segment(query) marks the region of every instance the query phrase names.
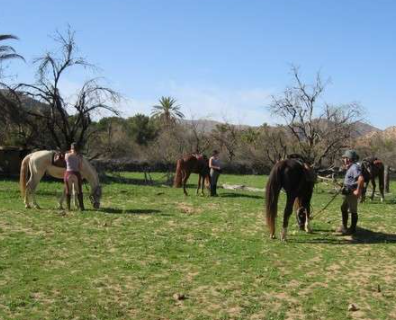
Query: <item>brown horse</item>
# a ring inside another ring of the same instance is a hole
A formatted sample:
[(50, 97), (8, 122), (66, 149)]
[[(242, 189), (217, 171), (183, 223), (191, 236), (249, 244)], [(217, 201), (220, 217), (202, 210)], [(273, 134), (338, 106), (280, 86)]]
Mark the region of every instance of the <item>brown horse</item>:
[(204, 183), (206, 180), (206, 186), (210, 185), (209, 167), (209, 163), (208, 158), (204, 155), (196, 154), (192, 154), (183, 157), (177, 161), (175, 178), (174, 179), (174, 187), (178, 188), (183, 186), (184, 195), (188, 195), (186, 189), (186, 184), (189, 177), (191, 173), (195, 173), (199, 175), (198, 184), (196, 194), (198, 194), (202, 183), (202, 194), (204, 194)]
[(284, 210), (283, 223), (283, 228), (281, 234), (281, 240), (286, 240), (287, 231), (289, 218), (293, 210), (293, 204), (297, 209), (297, 219), (300, 229), (305, 229), (306, 232), (310, 232), (309, 220), (310, 216), (310, 203), (313, 191), (315, 180), (315, 174), (312, 168), (302, 160), (293, 158), (279, 161), (274, 166), (271, 171), (267, 182), (265, 195), (266, 199), (266, 218), (270, 233), (270, 238), (275, 238), (275, 222), (277, 214), (277, 205), (280, 192), (282, 188), (286, 191), (286, 205)]
[(370, 199), (373, 200), (376, 187), (375, 179), (378, 177), (380, 193), (381, 195), (381, 202), (384, 201), (384, 166), (383, 162), (375, 157), (369, 157), (371, 158), (366, 158), (362, 160), (361, 166), (362, 170), (362, 175), (363, 173), (365, 183), (362, 191), (361, 202), (364, 202), (367, 188), (370, 181), (372, 185), (372, 191)]

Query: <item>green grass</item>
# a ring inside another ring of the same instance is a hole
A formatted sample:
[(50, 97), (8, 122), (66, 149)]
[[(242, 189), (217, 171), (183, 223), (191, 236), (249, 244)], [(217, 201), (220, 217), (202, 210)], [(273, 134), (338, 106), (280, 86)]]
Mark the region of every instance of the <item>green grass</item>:
[[(195, 196), (195, 174), (190, 179), (189, 197), (185, 197), (180, 190), (161, 185), (162, 174), (153, 174), (155, 186), (141, 185), (143, 173), (126, 173), (103, 186), (102, 209), (95, 211), (85, 198), (87, 211), (66, 213), (56, 209), (56, 199), (63, 189), (60, 182), (41, 182), (37, 196), (41, 210), (25, 209), (20, 198), (17, 181), (0, 180), (0, 319), (284, 319), (396, 319), (395, 293), (396, 277), (396, 224), (395, 195), (388, 194), (386, 203), (368, 202), (360, 206), (359, 232), (356, 237), (340, 236), (333, 232), (340, 222), (340, 197), (335, 199), (325, 212), (312, 221), (313, 233), (307, 234), (297, 230), (294, 216), (290, 221), (288, 241), (270, 240), (263, 218), (264, 195), (259, 192), (245, 192), (220, 189), (218, 198)], [(263, 189), (267, 178), (263, 176), (221, 175), (219, 183), (242, 184)], [(318, 212), (332, 198), (330, 185), (318, 184), (315, 189), (312, 203), (314, 212)], [(354, 312), (348, 311), (348, 306), (352, 302), (360, 309)], [(277, 221), (277, 235), (280, 230), (281, 216), (280, 212)], [(282, 212), (285, 198), (282, 194), (279, 206)]]

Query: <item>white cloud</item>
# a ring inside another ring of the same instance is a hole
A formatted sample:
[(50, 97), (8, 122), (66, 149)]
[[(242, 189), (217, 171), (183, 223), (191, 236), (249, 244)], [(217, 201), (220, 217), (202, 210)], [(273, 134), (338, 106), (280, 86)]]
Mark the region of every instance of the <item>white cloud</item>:
[[(225, 121), (236, 124), (262, 125), (265, 122), (269, 123), (271, 120), (268, 112), (265, 106), (269, 103), (270, 99), (271, 91), (259, 88), (247, 89), (233, 91), (225, 89), (213, 87), (196, 87), (188, 85), (180, 85), (174, 82), (161, 85), (161, 92), (167, 92), (163, 95), (174, 97), (181, 106), (181, 110), (185, 115), (187, 119), (198, 119), (202, 118), (220, 121)], [(151, 99), (128, 99), (127, 105), (122, 108), (129, 116), (136, 113), (150, 114), (152, 106), (158, 102), (159, 96)]]
[[(123, 117), (129, 117), (139, 113), (150, 115), (152, 110), (152, 106), (157, 104), (161, 95), (174, 97), (181, 106), (181, 110), (185, 115), (187, 119), (209, 119), (237, 124), (260, 125), (264, 123), (272, 123), (270, 115), (265, 106), (269, 104), (271, 95), (273, 90), (260, 88), (254, 88), (235, 90), (226, 89), (212, 86), (203, 86), (199, 87), (186, 84), (181, 85), (171, 80), (169, 83), (163, 83), (153, 87), (153, 96), (141, 97), (124, 97), (117, 108), (120, 110)], [(64, 94), (69, 97), (73, 96), (80, 85), (69, 81), (64, 81), (62, 88)], [(101, 116), (107, 116), (105, 113)]]

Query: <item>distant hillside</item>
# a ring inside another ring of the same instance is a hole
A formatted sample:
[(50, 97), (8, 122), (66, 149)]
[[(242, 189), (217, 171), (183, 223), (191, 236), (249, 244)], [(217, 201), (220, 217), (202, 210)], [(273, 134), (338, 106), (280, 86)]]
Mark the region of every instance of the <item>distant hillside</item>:
[[(215, 129), (217, 125), (225, 124), (224, 123), (208, 119), (188, 120), (184, 119), (181, 121), (183, 125), (184, 124), (191, 126), (196, 126), (197, 130), (201, 132), (208, 133)], [(254, 126), (244, 125), (236, 125), (237, 128), (241, 130), (246, 129)]]
[[(42, 112), (48, 109), (48, 105), (42, 103), (35, 99), (23, 94), (19, 92), (17, 92), (19, 96), (20, 102), (21, 100), (22, 105), (25, 109), (26, 110), (38, 112)], [(4, 89), (0, 89), (0, 94), (1, 94), (6, 97), (10, 100), (14, 99), (13, 95), (9, 93), (9, 91)]]
[(382, 135), (386, 138), (392, 139), (396, 139), (396, 126), (392, 126), (387, 128), (383, 131), (382, 130)]
[(355, 129), (352, 135), (354, 138), (361, 137), (365, 136), (364, 137), (376, 134), (382, 132), (382, 130), (363, 122), (357, 122), (355, 125)]
[[(217, 125), (224, 124), (221, 122), (207, 119), (189, 120), (184, 119), (182, 122), (184, 124), (192, 126), (192, 125), (196, 126), (198, 131), (208, 133), (215, 129)], [(373, 126), (363, 122), (356, 122), (354, 132), (351, 134), (354, 138), (370, 136), (381, 132), (383, 131)], [(256, 128), (248, 125), (236, 125), (241, 130), (249, 128)], [(395, 127), (391, 127), (396, 136), (396, 125)]]
[(370, 132), (365, 135), (361, 137), (361, 140), (369, 140), (375, 137), (377, 137), (387, 139), (395, 139), (396, 141), (396, 126), (391, 126), (393, 127), (389, 127), (384, 130), (374, 131)]

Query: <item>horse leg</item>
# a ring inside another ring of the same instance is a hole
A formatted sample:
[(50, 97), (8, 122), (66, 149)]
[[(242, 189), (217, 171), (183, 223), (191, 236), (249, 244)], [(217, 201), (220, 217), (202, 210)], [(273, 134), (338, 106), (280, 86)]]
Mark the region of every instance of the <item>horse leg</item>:
[(381, 197), (381, 202), (385, 201), (384, 200), (384, 179), (383, 174), (381, 178), (381, 175), (379, 175), (379, 186)]
[(362, 194), (361, 193), (360, 203), (363, 203), (365, 201), (366, 195), (368, 185), (368, 181), (366, 184), (366, 181), (363, 185)]
[(312, 233), (312, 230), (309, 223), (310, 219), (310, 209), (308, 208), (305, 209), (306, 215), (305, 227), (305, 231), (308, 233)]
[(201, 176), (199, 173), (198, 182), (198, 183), (196, 191), (196, 195), (200, 194), (199, 193), (199, 190), (201, 186)]
[(44, 174), (45, 173), (39, 173), (36, 171), (31, 170), (32, 173), (34, 172), (35, 174), (32, 174), (28, 182), (27, 185), (27, 189), (25, 202), (25, 206), (26, 208), (30, 208), (29, 197), (30, 194), (33, 201), (33, 207), (37, 209), (41, 209), (36, 200), (35, 191), (40, 181)]
[(186, 190), (186, 184), (188, 179), (190, 175), (190, 173), (184, 172), (182, 181), (183, 185), (183, 190), (185, 195), (188, 196), (188, 194)]
[(281, 240), (284, 241), (286, 240), (287, 235), (287, 231), (289, 218), (292, 213), (293, 209), (293, 205), (295, 200), (295, 196), (289, 196), (288, 194), (287, 199), (287, 201), (286, 206), (284, 210), (283, 224), (283, 228), (281, 234)]
[(25, 208), (28, 209), (32, 208), (31, 207), (29, 199), (30, 189), (31, 188), (27, 187), (26, 188), (24, 199)]
[(205, 189), (204, 191), (205, 187), (205, 177), (204, 175), (200, 176), (202, 177), (202, 182), (201, 180), (202, 185), (201, 186), (201, 191), (203, 197), (205, 194)]
[(371, 180), (372, 184), (372, 193), (370, 199), (373, 200), (374, 198), (375, 191), (376, 187), (375, 179), (374, 178)]
[(30, 191), (31, 193), (30, 188), (31, 188), (29, 183), (30, 182), (26, 183), (26, 189), (24, 197), (24, 202), (26, 210), (27, 209), (31, 208), (31, 207), (29, 199)]
[(201, 175), (200, 173), (201, 181), (201, 192), (202, 196), (205, 196), (205, 175)]
[(201, 190), (201, 194), (203, 197), (204, 193), (204, 186), (205, 182), (204, 180), (204, 176), (199, 173), (199, 183), (197, 191), (197, 195), (200, 188)]

